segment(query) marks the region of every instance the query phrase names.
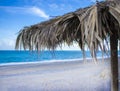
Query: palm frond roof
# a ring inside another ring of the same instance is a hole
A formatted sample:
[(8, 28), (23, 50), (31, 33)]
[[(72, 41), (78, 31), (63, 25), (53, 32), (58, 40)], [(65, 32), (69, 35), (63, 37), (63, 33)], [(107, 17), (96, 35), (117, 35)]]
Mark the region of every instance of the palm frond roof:
[(54, 50), (57, 46), (61, 46), (62, 43), (65, 43), (69, 45), (69, 46), (75, 42), (80, 46), (80, 49), (84, 51), (85, 47), (86, 44), (90, 50), (93, 55), (98, 49), (99, 48), (104, 51), (105, 50), (106, 50), (107, 39), (112, 33), (113, 28), (117, 33), (118, 31), (118, 36), (119, 36), (120, 36), (120, 1), (107, 1), (103, 2), (99, 2), (94, 5), (85, 8), (81, 8), (73, 12), (68, 13), (63, 15), (64, 16), (58, 16), (54, 18), (47, 21), (42, 22), (31, 26), (25, 27), (20, 31), (18, 36), (16, 40), (16, 49), (18, 49), (22, 47), (25, 49), (34, 50), (42, 50), (46, 48), (50, 50)]

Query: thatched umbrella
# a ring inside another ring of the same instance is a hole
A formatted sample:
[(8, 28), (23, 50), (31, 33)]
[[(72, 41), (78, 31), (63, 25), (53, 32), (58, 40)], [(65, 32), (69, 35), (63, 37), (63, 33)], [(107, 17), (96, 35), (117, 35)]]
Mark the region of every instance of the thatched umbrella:
[[(24, 49), (34, 50), (43, 50), (46, 48), (50, 50), (55, 50), (55, 48), (62, 45), (62, 43), (65, 43), (69, 45), (69, 46), (73, 44), (74, 42), (78, 43), (80, 47), (84, 54), (85, 48), (85, 44), (90, 49), (92, 57), (95, 58), (96, 58), (96, 51), (97, 53), (98, 49), (101, 49), (103, 53), (109, 50), (108, 48), (110, 45), (111, 57), (111, 80), (112, 78), (111, 85), (111, 91), (118, 91), (118, 52), (117, 54), (118, 41), (120, 38), (120, 1), (118, 0), (109, 0), (102, 2), (98, 2), (94, 5), (84, 8), (79, 9), (74, 12), (72, 12), (65, 14), (66, 15), (56, 17), (47, 21), (42, 22), (38, 24), (33, 25), (28, 27), (26, 27), (20, 31), (16, 41), (16, 49), (20, 48), (22, 45)], [(111, 41), (108, 43), (106, 42)]]

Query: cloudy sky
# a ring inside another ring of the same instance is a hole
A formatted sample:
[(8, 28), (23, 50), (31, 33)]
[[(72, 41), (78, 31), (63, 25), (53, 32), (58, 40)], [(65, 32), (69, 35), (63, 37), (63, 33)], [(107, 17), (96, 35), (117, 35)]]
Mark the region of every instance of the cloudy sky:
[[(16, 36), (17, 36), (19, 31), (25, 26), (29, 26), (33, 24), (40, 23), (38, 22), (44, 21), (50, 19), (50, 17), (55, 16), (62, 15), (68, 12), (75, 11), (77, 9), (81, 8), (94, 4), (96, 0), (0, 0), (0, 50), (14, 50)], [(78, 49), (78, 48), (75, 44), (75, 46), (70, 48), (66, 47), (63, 47), (63, 49)]]

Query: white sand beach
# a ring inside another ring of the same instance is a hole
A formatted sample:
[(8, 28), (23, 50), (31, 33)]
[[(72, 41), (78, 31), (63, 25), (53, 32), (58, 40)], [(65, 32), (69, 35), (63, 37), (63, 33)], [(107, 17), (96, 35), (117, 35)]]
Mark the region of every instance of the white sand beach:
[(93, 62), (89, 62), (85, 63), (78, 60), (76, 61), (72, 61), (68, 62), (68, 61), (61, 62), (57, 62), (33, 63), (28, 64), (10, 65), (0, 65), (0, 91), (110, 91), (110, 70), (109, 61), (103, 61), (97, 63), (99, 64), (94, 64)]

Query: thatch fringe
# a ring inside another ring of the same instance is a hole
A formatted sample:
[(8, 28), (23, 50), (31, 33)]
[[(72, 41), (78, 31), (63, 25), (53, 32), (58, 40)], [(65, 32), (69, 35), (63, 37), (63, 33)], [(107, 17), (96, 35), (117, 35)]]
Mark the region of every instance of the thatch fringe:
[(24, 49), (34, 50), (43, 50), (46, 48), (50, 50), (56, 50), (54, 49), (58, 46), (61, 46), (62, 43), (65, 43), (69, 45), (69, 46), (73, 44), (74, 42), (78, 43), (82, 51), (85, 51), (85, 45), (87, 45), (90, 50), (93, 57), (96, 57), (96, 54), (95, 54), (98, 49), (100, 49), (105, 52), (107, 49), (108, 51), (108, 39), (106, 38), (112, 34), (112, 30), (113, 28), (118, 30), (118, 34), (119, 38), (117, 39), (120, 39), (120, 2), (109, 2), (105, 1), (107, 2), (100, 2), (95, 5), (85, 8), (77, 10), (77, 11), (66, 14), (62, 16), (59, 16), (53, 19), (51, 19), (48, 21), (42, 22), (38, 24), (33, 25), (29, 27), (25, 27), (25, 28), (21, 30), (17, 38), (16, 43), (16, 49), (20, 48), (22, 45)]

